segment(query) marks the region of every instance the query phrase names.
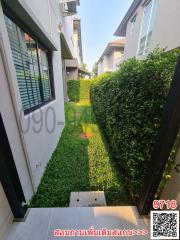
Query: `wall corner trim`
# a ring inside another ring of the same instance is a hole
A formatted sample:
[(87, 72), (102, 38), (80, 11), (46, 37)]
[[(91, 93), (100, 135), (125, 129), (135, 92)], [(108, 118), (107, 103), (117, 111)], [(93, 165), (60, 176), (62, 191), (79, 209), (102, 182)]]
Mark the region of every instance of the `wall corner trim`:
[(24, 23), (27, 28), (50, 50), (52, 51), (56, 51), (59, 49), (58, 48), (53, 40), (49, 34), (46, 30), (42, 25), (41, 23), (37, 18), (31, 9), (24, 0), (2, 0), (2, 4), (4, 9), (8, 11), (8, 10), (23, 23)]

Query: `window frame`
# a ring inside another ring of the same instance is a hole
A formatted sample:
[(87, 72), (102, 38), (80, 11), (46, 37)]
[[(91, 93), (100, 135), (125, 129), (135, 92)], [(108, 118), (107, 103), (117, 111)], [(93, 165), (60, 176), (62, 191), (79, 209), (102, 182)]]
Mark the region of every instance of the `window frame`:
[[(147, 43), (148, 41), (148, 37), (149, 31), (151, 24), (153, 13), (154, 10), (155, 12), (154, 6), (155, 8), (155, 2), (158, 0), (147, 0), (146, 2), (145, 0), (145, 4), (144, 2), (142, 6), (143, 8), (143, 15), (141, 23), (141, 27), (139, 36), (138, 47), (137, 55), (140, 56), (141, 56), (145, 55), (148, 51)], [(140, 46), (142, 34), (142, 30), (144, 22), (145, 11), (146, 9), (150, 4), (152, 4), (151, 8), (150, 15), (148, 22), (148, 26), (147, 28), (146, 35), (145, 46), (142, 52), (140, 52)]]
[(131, 22), (131, 32), (130, 30), (131, 36), (133, 34), (135, 26), (135, 24), (137, 20), (137, 12), (132, 18), (130, 22)]
[[(56, 98), (55, 93), (54, 80), (53, 67), (53, 63), (52, 58), (53, 54), (52, 50), (45, 46), (42, 41), (33, 34), (31, 30), (27, 27), (25, 23), (22, 23), (21, 19), (20, 21), (18, 17), (19, 16), (14, 15), (6, 6), (4, 9), (3, 7), (3, 14), (8, 17), (11, 21), (13, 21), (15, 25), (16, 25), (26, 33), (36, 42), (36, 46), (38, 57), (38, 69), (40, 72), (40, 66), (38, 50), (38, 47), (39, 45), (42, 50), (46, 51), (48, 64), (49, 72), (49, 80), (51, 92), (51, 97), (47, 100), (43, 100), (43, 102), (37, 105), (24, 110), (25, 109), (23, 109), (24, 115), (26, 115), (38, 109), (55, 100)], [(12, 59), (14, 65), (14, 61), (12, 57)], [(40, 73), (40, 78), (41, 76), (41, 71)], [(20, 94), (20, 89), (19, 91), (19, 96)], [(9, 43), (10, 45), (10, 41), (9, 39)], [(22, 108), (23, 108), (23, 104), (22, 104)], [(17, 76), (16, 79), (17, 81)], [(41, 80), (42, 82), (42, 77)], [(21, 95), (20, 98), (21, 100)], [(18, 81), (17, 82), (18, 84)], [(18, 88), (19, 90), (19, 87)], [(22, 100), (21, 102), (22, 103)]]

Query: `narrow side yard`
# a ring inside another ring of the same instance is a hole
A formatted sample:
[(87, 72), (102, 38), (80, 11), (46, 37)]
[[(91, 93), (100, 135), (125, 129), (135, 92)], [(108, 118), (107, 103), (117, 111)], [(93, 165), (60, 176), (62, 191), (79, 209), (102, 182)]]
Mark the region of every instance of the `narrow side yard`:
[(88, 102), (82, 101), (78, 103), (66, 103), (66, 126), (62, 134), (62, 136), (54, 153), (48, 164), (37, 193), (31, 203), (31, 207), (64, 207), (69, 205), (70, 193), (74, 191), (105, 191), (106, 199), (108, 205), (121, 205), (130, 204), (123, 185), (123, 180), (111, 160), (106, 149), (103, 137), (102, 137), (94, 116), (91, 106)]

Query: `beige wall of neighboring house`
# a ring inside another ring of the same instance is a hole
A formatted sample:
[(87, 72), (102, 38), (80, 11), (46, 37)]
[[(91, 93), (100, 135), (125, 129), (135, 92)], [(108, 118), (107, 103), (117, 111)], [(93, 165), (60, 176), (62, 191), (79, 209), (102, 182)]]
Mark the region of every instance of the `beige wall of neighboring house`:
[(180, 47), (180, 33), (179, 29), (180, 11), (180, 1), (178, 0), (169, 1), (167, 0), (158, 0), (159, 2), (157, 8), (157, 12), (156, 19), (154, 25), (154, 29), (151, 42), (151, 49), (152, 49), (157, 46), (157, 42), (160, 46), (164, 47), (167, 47), (168, 50)]
[[(159, 46), (167, 49), (168, 50), (180, 47), (180, 31), (178, 31), (179, 26), (180, 12), (180, 1), (178, 0), (168, 1), (170, 0), (155, 0), (157, 5), (153, 10), (155, 11), (154, 22), (152, 28), (152, 34), (149, 46), (148, 52), (152, 51), (155, 47)], [(121, 29), (118, 33), (118, 29), (114, 35), (121, 36), (126, 36), (126, 43), (124, 51), (124, 60), (134, 57), (143, 58), (144, 56), (138, 54), (139, 47), (140, 37), (143, 19), (145, 6), (145, 2), (148, 2), (143, 0), (139, 3), (138, 7), (133, 10), (129, 15), (125, 22), (123, 30)], [(133, 22), (133, 17), (137, 18), (135, 22)], [(135, 0), (134, 2), (139, 2)], [(121, 24), (124, 22), (122, 20)]]
[[(143, 16), (143, 8), (140, 6), (134, 14), (134, 15), (137, 14), (136, 21), (136, 23), (134, 25), (133, 33), (131, 29), (133, 27), (130, 19), (127, 24), (126, 37), (126, 42), (124, 50), (124, 60), (125, 60), (132, 57), (137, 56), (137, 54), (139, 43), (139, 37), (141, 28), (141, 24)], [(133, 16), (132, 17), (133, 19)]]
[(121, 62), (123, 57), (124, 50), (125, 38), (120, 38), (122, 39), (115, 40), (109, 43), (105, 49), (103, 53), (98, 61), (98, 75), (103, 74), (101, 73), (116, 71), (118, 67), (118, 66)]
[(123, 61), (124, 52), (122, 51), (115, 51), (114, 53), (113, 60), (114, 58), (113, 65), (113, 69), (116, 69), (117, 68), (120, 63), (121, 65), (122, 59)]
[[(63, 73), (63, 83), (64, 97), (64, 101), (68, 101), (67, 86), (67, 81), (70, 79), (76, 79), (78, 78), (78, 74), (77, 67), (78, 66), (74, 66), (74, 61), (76, 64), (77, 60), (76, 51), (74, 40), (74, 15), (76, 14), (71, 15), (67, 15), (63, 16), (63, 13), (60, 17), (60, 25), (62, 42), (63, 42), (65, 38), (66, 42), (66, 44), (63, 43), (61, 47), (65, 45), (66, 45), (67, 51), (62, 53), (62, 57), (63, 65), (62, 69)], [(61, 11), (63, 11), (63, 2), (66, 0), (60, 0), (60, 3)], [(77, 1), (77, 6), (79, 6), (80, 2), (81, 1)]]
[(103, 73), (106, 72), (111, 72), (113, 68), (113, 64), (114, 58), (113, 59), (114, 53), (111, 53), (111, 54), (104, 56), (102, 60), (100, 62), (100, 67), (98, 62), (98, 75)]
[(76, 58), (78, 62), (79, 68), (81, 68), (82, 67), (83, 59), (82, 45), (81, 30), (81, 20), (77, 18), (74, 18), (73, 23), (73, 35), (74, 51), (74, 58)]
[(78, 78), (78, 74), (79, 64), (77, 59), (75, 58), (73, 59), (65, 60), (66, 72), (66, 83), (67, 85), (67, 81), (70, 80), (77, 80)]
[[(29, 113), (24, 114), (22, 100), (20, 94), (12, 52), (6, 25), (3, 12), (4, 8), (0, 0), (0, 87), (0, 111), (12, 154), (26, 202), (28, 202), (36, 191), (47, 164), (58, 142), (65, 124), (63, 86), (63, 75), (62, 70), (63, 66), (62, 57), (62, 52), (73, 55), (73, 44), (67, 29), (68, 21), (72, 22), (72, 19), (62, 21), (63, 17), (60, 8), (60, 0), (55, 0), (51, 1), (45, 0), (38, 1), (32, 0), (15, 0), (11, 3), (12, 11), (15, 17), (19, 18), (20, 22), (24, 25), (27, 32), (36, 29), (34, 34), (40, 40), (44, 47), (51, 51), (52, 55), (52, 72), (53, 78), (50, 77), (54, 86), (55, 96), (52, 100)], [(7, 197), (0, 181), (0, 239), (9, 225), (12, 221), (14, 217), (7, 199)], [(38, 131), (39, 127), (34, 119), (38, 119), (42, 116), (43, 120), (42, 128)], [(66, 48), (61, 49), (61, 33), (64, 34), (64, 43)], [(60, 24), (63, 24), (64, 33), (59, 27)], [(10, 1), (4, 0), (5, 4), (10, 4)], [(28, 128), (28, 124), (30, 128), (26, 131), (22, 131)]]
[(72, 33), (73, 52), (73, 59), (69, 60), (68, 59), (65, 61), (66, 67), (66, 81), (71, 80), (78, 80), (80, 76), (79, 71), (80, 70), (82, 69), (83, 57), (82, 48), (81, 29), (81, 20), (75, 17), (73, 17), (72, 22), (72, 29), (71, 35)]
[(63, 33), (67, 42), (69, 48), (71, 53), (72, 53), (72, 56), (74, 56), (74, 49), (73, 36), (72, 38), (73, 34), (73, 20), (74, 16), (69, 16), (63, 17), (61, 14), (60, 19), (62, 20), (60, 20), (62, 25), (60, 26), (62, 26), (62, 30), (61, 30)]
[(73, 68), (71, 69), (70, 67), (69, 69), (67, 69), (66, 78), (67, 82), (69, 80), (78, 80), (78, 68)]
[(102, 59), (99, 63), (98, 61), (98, 75), (103, 74), (101, 73), (116, 71), (118, 67), (118, 66), (121, 62), (123, 54), (121, 51), (116, 51), (108, 55), (104, 56), (103, 61)]

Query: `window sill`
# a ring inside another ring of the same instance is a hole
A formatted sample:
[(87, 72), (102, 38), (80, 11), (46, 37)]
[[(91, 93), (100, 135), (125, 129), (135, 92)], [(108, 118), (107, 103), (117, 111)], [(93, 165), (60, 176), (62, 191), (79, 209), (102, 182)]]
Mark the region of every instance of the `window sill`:
[(28, 109), (24, 110), (24, 114), (25, 116), (35, 111), (36, 110), (40, 109), (44, 106), (50, 103), (51, 101), (52, 103), (55, 99), (56, 98), (52, 98), (38, 105)]

